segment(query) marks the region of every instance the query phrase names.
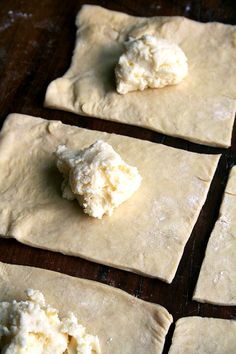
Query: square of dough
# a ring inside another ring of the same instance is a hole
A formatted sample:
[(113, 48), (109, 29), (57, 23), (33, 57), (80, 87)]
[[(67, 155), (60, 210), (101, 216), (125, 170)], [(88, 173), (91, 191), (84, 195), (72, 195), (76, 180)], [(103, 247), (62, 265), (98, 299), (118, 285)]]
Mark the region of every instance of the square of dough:
[(93, 281), (77, 278), (51, 271), (26, 266), (12, 265), (0, 263), (0, 301), (22, 300), (26, 298), (24, 291), (28, 288), (39, 290), (45, 295), (46, 303), (59, 310), (59, 316), (62, 317), (71, 311), (77, 315), (79, 323), (85, 326), (88, 332), (94, 335), (98, 335), (101, 346), (102, 353), (111, 354), (121, 354), (125, 353), (134, 354), (145, 354), (143, 353), (161, 354), (168, 329), (172, 321), (172, 317), (164, 307), (154, 304), (145, 302), (130, 295), (121, 290)]
[[(44, 104), (48, 107), (66, 110), (82, 115), (94, 116), (100, 118), (145, 127), (166, 134), (183, 138), (198, 143), (215, 146), (228, 147), (231, 143), (231, 138), (236, 108), (236, 26), (214, 23), (201, 23), (182, 17), (158, 17), (144, 18), (131, 16), (99, 7), (86, 5), (81, 8), (76, 20), (77, 30), (77, 38), (71, 66), (64, 76), (53, 81), (48, 87)], [(178, 85), (157, 89), (148, 89), (141, 92), (131, 92), (125, 95), (121, 95), (116, 92), (114, 68), (124, 49), (124, 42), (130, 36), (137, 38), (145, 34), (149, 34), (166, 39), (180, 46), (188, 58), (189, 70), (188, 76)]]
[[(6, 121), (0, 136), (0, 234), (6, 237), (14, 237), (20, 242), (34, 246), (84, 258), (100, 263), (158, 278), (171, 282), (175, 274), (185, 246), (204, 203), (219, 159), (219, 155), (210, 155), (198, 154), (128, 137), (83, 129), (73, 126), (65, 125), (58, 121), (49, 121), (39, 118), (15, 114), (11, 114)], [(130, 199), (118, 207), (110, 217), (106, 216), (99, 220), (84, 214), (77, 201), (69, 201), (62, 198), (61, 185), (62, 177), (56, 166), (56, 160), (53, 154), (59, 144), (65, 144), (75, 151), (86, 147), (99, 139), (108, 142), (130, 166), (136, 166), (142, 177), (141, 186)]]
[(200, 302), (207, 302), (220, 305), (236, 305), (236, 167), (233, 167), (230, 173), (219, 214), (219, 216), (209, 240), (205, 256), (197, 283), (193, 299)]
[(171, 348), (170, 346), (169, 354), (232, 354), (236, 353), (236, 320), (228, 320), (212, 318), (204, 318), (195, 316), (197, 317), (187, 317), (179, 319), (176, 323)]

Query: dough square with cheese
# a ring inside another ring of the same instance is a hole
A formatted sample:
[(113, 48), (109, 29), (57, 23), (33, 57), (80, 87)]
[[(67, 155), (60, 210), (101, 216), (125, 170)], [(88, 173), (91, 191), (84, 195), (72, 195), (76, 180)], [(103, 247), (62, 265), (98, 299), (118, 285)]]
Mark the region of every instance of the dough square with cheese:
[[(167, 282), (171, 282), (175, 274), (185, 246), (204, 203), (219, 159), (219, 155), (208, 155), (189, 152), (133, 138), (84, 129), (73, 126), (65, 125), (58, 121), (49, 121), (39, 118), (16, 114), (12, 114), (6, 120), (0, 136), (0, 232), (3, 237), (13, 237), (21, 242), (32, 246), (60, 252), (64, 254), (77, 256), (100, 263), (153, 277), (157, 277)], [(105, 216), (100, 220), (86, 215), (76, 201), (67, 200), (62, 197), (61, 184), (63, 178), (56, 166), (56, 158), (53, 154), (59, 144), (64, 144), (74, 151), (85, 148), (100, 139), (110, 144), (126, 163), (137, 168), (142, 178), (141, 186), (128, 200), (115, 209), (112, 216)]]
[(102, 353), (111, 354), (117, 354), (124, 353), (137, 354), (150, 353), (161, 354), (163, 349), (166, 334), (172, 321), (172, 317), (165, 308), (159, 305), (145, 302), (130, 295), (121, 290), (93, 281), (77, 278), (51, 271), (26, 266), (12, 265), (0, 263), (0, 301), (22, 300), (26, 299), (25, 290), (29, 288), (40, 291), (44, 294), (46, 302), (55, 308), (59, 310), (60, 317), (66, 316), (71, 310), (78, 318), (79, 323), (86, 327), (87, 332), (98, 336)]
[[(71, 65), (65, 75), (51, 82), (47, 90), (45, 100), (45, 106), (70, 111), (81, 115), (94, 116), (100, 118), (139, 126), (157, 131), (165, 134), (182, 138), (198, 143), (215, 146), (228, 147), (231, 143), (231, 138), (236, 108), (236, 26), (217, 23), (201, 23), (182, 17), (158, 17), (142, 18), (108, 10), (98, 6), (84, 5), (78, 15), (76, 21), (77, 29), (77, 38)], [(139, 38), (146, 34), (162, 38), (179, 45), (188, 58), (189, 71), (187, 76), (180, 84), (158, 89), (147, 89), (143, 91), (130, 92), (124, 95), (118, 94), (116, 90), (114, 69), (124, 49), (124, 42), (130, 37)]]
[(169, 354), (234, 354), (236, 349), (236, 320), (228, 320), (216, 318), (206, 318), (194, 316), (195, 317), (187, 317), (179, 319), (176, 323), (171, 348), (170, 346)]
[(222, 203), (219, 214), (219, 217), (215, 225), (209, 240), (204, 260), (202, 265), (194, 294), (193, 299), (200, 302), (207, 302), (219, 305), (236, 305), (236, 167), (233, 167), (230, 173), (224, 194)]

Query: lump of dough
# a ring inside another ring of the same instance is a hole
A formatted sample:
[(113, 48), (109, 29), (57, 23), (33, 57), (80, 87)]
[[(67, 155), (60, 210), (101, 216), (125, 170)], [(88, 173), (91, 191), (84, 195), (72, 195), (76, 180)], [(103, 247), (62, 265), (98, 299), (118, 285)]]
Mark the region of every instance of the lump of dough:
[(143, 90), (147, 88), (161, 88), (168, 85), (174, 85), (180, 83), (187, 74), (188, 72), (188, 65), (186, 56), (179, 46), (164, 39), (159, 39), (151, 35), (145, 35), (138, 39), (131, 38), (128, 42), (125, 43), (126, 51), (121, 56), (115, 70), (118, 93), (125, 94), (130, 91)]
[(18, 301), (14, 300), (10, 302), (0, 302), (0, 352), (6, 354), (59, 354), (67, 354), (71, 353), (78, 354), (101, 354), (98, 337), (86, 333), (85, 327), (78, 323), (76, 316), (70, 312), (67, 317), (60, 319), (58, 314), (58, 310), (46, 304), (43, 294), (37, 290), (29, 289), (26, 291), (28, 299), (25, 301)]
[(82, 207), (85, 213), (93, 217), (101, 219), (104, 214), (111, 215), (115, 207), (117, 207), (131, 196), (139, 187), (141, 182), (141, 178), (136, 167), (132, 167), (122, 160), (121, 156), (107, 143), (99, 139), (89, 147), (75, 153), (69, 149), (64, 145), (59, 145), (55, 153), (57, 160), (57, 166), (59, 170), (64, 176), (64, 180), (62, 184), (63, 197), (70, 200), (77, 199), (79, 203)]

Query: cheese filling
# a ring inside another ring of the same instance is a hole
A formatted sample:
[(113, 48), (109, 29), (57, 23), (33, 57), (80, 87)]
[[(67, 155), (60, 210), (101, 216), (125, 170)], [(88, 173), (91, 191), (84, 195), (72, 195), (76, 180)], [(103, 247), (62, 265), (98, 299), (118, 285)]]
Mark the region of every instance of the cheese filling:
[(125, 94), (131, 91), (139, 90), (143, 90), (147, 88), (161, 88), (168, 85), (174, 85), (180, 83), (187, 74), (188, 72), (188, 65), (186, 56), (179, 46), (164, 39), (159, 39), (151, 35), (145, 35), (138, 39), (131, 39), (125, 43), (125, 52), (121, 56), (115, 70), (117, 88), (117, 92), (121, 94)]
[(86, 333), (86, 329), (78, 321), (76, 317), (73, 313), (69, 313), (67, 317), (60, 319), (57, 310), (46, 304), (43, 294), (37, 290), (28, 289), (26, 292), (29, 300), (23, 301), (0, 302), (0, 352), (3, 354), (101, 354), (98, 337)]
[(93, 217), (101, 219), (104, 214), (111, 215), (114, 209), (130, 197), (139, 187), (141, 182), (141, 178), (136, 167), (129, 166), (109, 144), (99, 139), (89, 147), (75, 153), (69, 149), (64, 145), (59, 145), (55, 153), (57, 160), (57, 166), (59, 170), (64, 176), (64, 180), (62, 186), (63, 197), (70, 200), (77, 199), (79, 203), (82, 207), (85, 213)]

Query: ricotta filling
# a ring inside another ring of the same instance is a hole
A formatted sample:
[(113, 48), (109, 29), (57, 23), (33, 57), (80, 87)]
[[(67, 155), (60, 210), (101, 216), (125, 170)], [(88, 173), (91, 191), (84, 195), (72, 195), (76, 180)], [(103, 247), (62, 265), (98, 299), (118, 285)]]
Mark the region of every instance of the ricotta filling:
[(132, 167), (122, 160), (121, 156), (107, 143), (100, 139), (90, 146), (75, 153), (64, 145), (59, 145), (55, 153), (57, 160), (57, 166), (59, 170), (64, 176), (64, 180), (62, 184), (62, 193), (63, 197), (70, 200), (77, 199), (79, 203), (82, 207), (85, 213), (100, 220), (105, 214), (112, 215), (114, 209), (129, 198), (139, 188), (141, 181), (141, 177), (136, 167)]
[(115, 70), (117, 88), (117, 92), (121, 94), (125, 94), (131, 91), (141, 90), (141, 91), (147, 88), (161, 88), (170, 85), (175, 85), (181, 82), (188, 73), (188, 67), (187, 58), (182, 49), (177, 45), (165, 39), (159, 39), (151, 35), (144, 35), (140, 38), (136, 39), (132, 38), (127, 42), (125, 44), (125, 51), (121, 56)]
[(18, 301), (14, 300), (9, 302), (4, 301), (0, 303), (0, 352), (3, 354), (83, 354), (101, 354), (98, 337), (86, 333), (85, 327), (78, 323), (78, 319), (72, 312), (60, 320), (58, 310), (46, 304), (43, 294), (39, 290), (28, 289), (26, 292), (28, 300), (24, 301)]

